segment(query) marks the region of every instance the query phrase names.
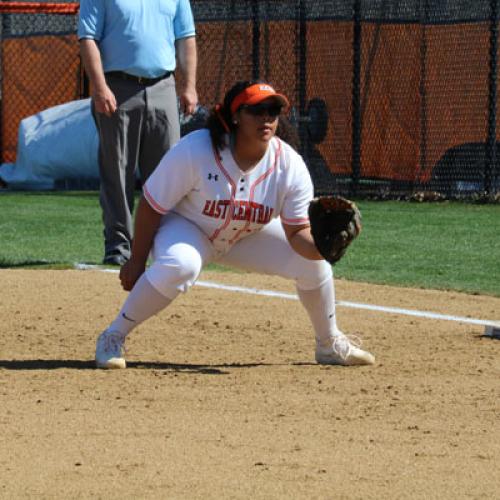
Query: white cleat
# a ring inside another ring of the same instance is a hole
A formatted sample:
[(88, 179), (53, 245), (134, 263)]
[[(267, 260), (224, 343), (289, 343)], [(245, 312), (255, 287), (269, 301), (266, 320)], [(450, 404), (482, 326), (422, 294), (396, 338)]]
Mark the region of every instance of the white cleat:
[(95, 360), (97, 368), (108, 369), (122, 369), (126, 368), (126, 362), (123, 356), (125, 350), (124, 346), (125, 338), (120, 332), (105, 330), (98, 338), (96, 344)]
[(317, 346), (315, 356), (317, 363), (325, 365), (341, 365), (345, 366), (364, 365), (373, 365), (375, 362), (375, 357), (367, 351), (362, 350), (357, 342), (351, 341), (348, 337), (343, 334), (332, 337), (332, 344), (327, 347)]

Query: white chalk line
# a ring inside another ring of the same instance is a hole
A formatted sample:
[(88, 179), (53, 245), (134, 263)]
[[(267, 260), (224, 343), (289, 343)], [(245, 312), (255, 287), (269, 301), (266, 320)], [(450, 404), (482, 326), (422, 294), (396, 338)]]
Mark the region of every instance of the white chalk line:
[[(484, 320), (472, 318), (436, 313), (428, 311), (423, 311), (400, 308), (396, 307), (382, 306), (344, 301), (336, 301), (336, 306), (366, 310), (417, 317), (429, 319), (435, 319), (484, 326), (499, 326), (498, 321), (490, 320)], [(199, 280), (194, 284), (203, 287), (235, 292), (293, 300), (298, 300), (298, 296), (290, 293), (267, 290), (222, 284), (213, 282)], [(118, 273), (119, 271), (114, 269), (104, 268), (94, 265), (80, 264), (76, 264), (75, 269), (85, 270), (90, 269), (98, 270), (103, 272)]]

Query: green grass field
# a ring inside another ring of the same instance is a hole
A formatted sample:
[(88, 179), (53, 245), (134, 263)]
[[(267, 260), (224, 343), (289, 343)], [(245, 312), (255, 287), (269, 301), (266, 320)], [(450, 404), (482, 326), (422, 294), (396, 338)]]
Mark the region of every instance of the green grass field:
[[(480, 205), (464, 203), (427, 203), (358, 201), (362, 213), (364, 225), (362, 234), (353, 244), (343, 259), (335, 267), (336, 276), (350, 280), (426, 288), (455, 290), (478, 294), (500, 295), (500, 205)], [(75, 263), (100, 264), (103, 252), (101, 215), (97, 192), (58, 192), (42, 193), (2, 192), (0, 196), (0, 267), (39, 267), (62, 268), (73, 267)]]

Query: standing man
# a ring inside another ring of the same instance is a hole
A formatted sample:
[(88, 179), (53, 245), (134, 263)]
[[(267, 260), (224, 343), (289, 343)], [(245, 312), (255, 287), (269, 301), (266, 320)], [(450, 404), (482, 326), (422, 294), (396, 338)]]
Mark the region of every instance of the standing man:
[(105, 251), (103, 264), (122, 265), (129, 260), (132, 236), (132, 218), (136, 172), (139, 167), (141, 183), (145, 182), (167, 150), (180, 139), (179, 115), (174, 75), (177, 61), (182, 77), (182, 88), (178, 94), (182, 113), (193, 114), (197, 103), (196, 80), (197, 57), (194, 20), (189, 0), (81, 0), (78, 33), (82, 60), (91, 85), (92, 111), (99, 135), (100, 202), (103, 212)]

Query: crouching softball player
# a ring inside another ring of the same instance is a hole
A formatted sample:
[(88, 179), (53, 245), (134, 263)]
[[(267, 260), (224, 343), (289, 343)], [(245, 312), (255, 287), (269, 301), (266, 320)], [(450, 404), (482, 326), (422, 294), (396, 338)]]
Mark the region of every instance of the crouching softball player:
[[(136, 217), (131, 259), (121, 268), (120, 277), (122, 287), (130, 293), (117, 317), (97, 340), (95, 360), (98, 368), (125, 368), (126, 364), (123, 354), (126, 336), (138, 325), (167, 307), (182, 292), (186, 292), (196, 281), (205, 265), (213, 261), (261, 273), (272, 274), (295, 280), (298, 295), (310, 318), (315, 332), (316, 345), (315, 358), (319, 364), (365, 365), (374, 364), (374, 356), (355, 345), (338, 329), (336, 322), (332, 268), (318, 253), (310, 232), (308, 207), (313, 195), (313, 185), (306, 165), (294, 149), (281, 139), (290, 125), (280, 117), (281, 111), (289, 106), (287, 98), (277, 92), (268, 84), (260, 82), (239, 82), (228, 91), (222, 105), (214, 106), (205, 128), (191, 133), (179, 141), (163, 158), (144, 186)], [(153, 262), (146, 270), (146, 262), (151, 253)]]

